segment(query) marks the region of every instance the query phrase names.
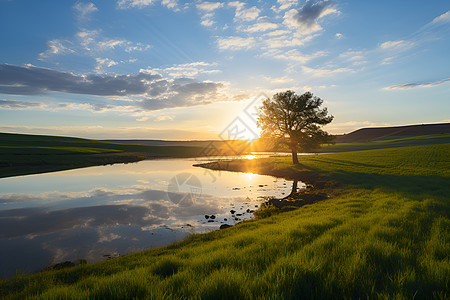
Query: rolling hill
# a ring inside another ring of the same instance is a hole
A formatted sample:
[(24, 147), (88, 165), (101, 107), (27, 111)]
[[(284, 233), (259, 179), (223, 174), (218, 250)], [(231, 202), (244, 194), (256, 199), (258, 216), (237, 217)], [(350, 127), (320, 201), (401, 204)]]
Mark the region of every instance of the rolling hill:
[(439, 134), (450, 133), (450, 123), (442, 123), (440, 124), (433, 124), (411, 125), (405, 126), (387, 127), (369, 128), (365, 128), (359, 129), (348, 134), (337, 136), (335, 142), (340, 143), (366, 142), (387, 139), (418, 136), (424, 135)]

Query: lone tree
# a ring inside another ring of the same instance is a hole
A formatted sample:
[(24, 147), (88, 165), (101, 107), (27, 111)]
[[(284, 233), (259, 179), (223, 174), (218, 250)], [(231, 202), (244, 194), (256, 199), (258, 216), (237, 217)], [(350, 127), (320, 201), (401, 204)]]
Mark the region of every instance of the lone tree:
[(309, 92), (299, 95), (289, 89), (288, 91), (275, 94), (271, 99), (269, 98), (263, 101), (263, 105), (259, 110), (259, 114), (257, 124), (262, 130), (261, 137), (269, 139), (278, 144), (283, 143), (289, 147), (292, 153), (293, 164), (298, 164), (297, 151), (307, 152), (311, 152), (319, 148), (321, 144), (332, 142), (333, 137), (321, 129), (321, 126), (325, 125), (331, 122), (334, 117), (328, 114), (327, 108), (319, 109), (324, 101)]

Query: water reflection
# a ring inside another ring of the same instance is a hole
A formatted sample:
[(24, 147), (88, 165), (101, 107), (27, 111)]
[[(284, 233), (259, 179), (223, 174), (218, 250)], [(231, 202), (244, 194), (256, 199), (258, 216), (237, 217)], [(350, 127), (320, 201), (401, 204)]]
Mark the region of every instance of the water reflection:
[[(260, 204), (264, 196), (285, 197), (291, 189), (289, 181), (248, 173), (216, 172), (217, 181), (213, 182), (204, 169), (192, 167), (194, 160), (183, 159), (145, 161), (134, 164), (106, 166), (44, 174), (0, 179), (0, 256), (0, 275), (15, 275), (17, 269), (30, 272), (39, 270), (52, 263), (81, 258), (86, 259), (90, 262), (101, 260), (107, 257), (165, 245), (181, 239), (190, 233), (201, 232), (218, 229), (221, 224), (233, 224), (241, 220), (253, 216), (251, 212)], [(184, 191), (172, 191), (168, 188), (171, 178), (183, 172), (195, 175), (201, 182), (202, 193), (188, 206), (173, 202), (174, 195), (180, 196)], [(231, 210), (236, 211), (235, 216), (240, 215), (236, 221), (232, 216)], [(205, 215), (214, 215), (214, 219), (206, 219)]]

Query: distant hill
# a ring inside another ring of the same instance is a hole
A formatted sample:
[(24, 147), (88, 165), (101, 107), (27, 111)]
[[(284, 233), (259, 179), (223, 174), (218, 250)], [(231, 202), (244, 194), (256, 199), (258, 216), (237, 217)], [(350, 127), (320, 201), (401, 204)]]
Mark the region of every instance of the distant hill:
[(194, 146), (205, 147), (209, 145), (207, 144), (214, 143), (223, 143), (223, 141), (213, 140), (199, 140), (181, 141), (159, 140), (150, 140), (138, 139), (126, 140), (113, 139), (109, 140), (101, 140), (105, 142), (116, 143), (126, 144), (141, 145), (154, 145), (177, 146)]
[(450, 133), (450, 123), (443, 123), (439, 124), (430, 124), (414, 125), (391, 127), (367, 128), (362, 128), (348, 134), (337, 136), (335, 142), (338, 143), (366, 142), (387, 139), (416, 136), (436, 134)]

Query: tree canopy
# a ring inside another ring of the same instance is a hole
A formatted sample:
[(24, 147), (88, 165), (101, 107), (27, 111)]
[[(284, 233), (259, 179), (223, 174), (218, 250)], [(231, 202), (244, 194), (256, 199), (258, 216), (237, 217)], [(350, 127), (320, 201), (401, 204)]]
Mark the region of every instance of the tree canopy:
[(292, 153), (293, 163), (298, 164), (297, 152), (311, 152), (317, 150), (321, 144), (332, 142), (332, 136), (322, 129), (322, 126), (330, 123), (334, 117), (328, 114), (327, 108), (320, 108), (323, 102), (323, 100), (308, 92), (298, 96), (294, 91), (289, 90), (285, 92), (278, 93), (263, 101), (263, 105), (260, 109), (257, 124), (262, 130), (261, 137), (270, 139), (276, 143), (284, 143), (289, 147)]

